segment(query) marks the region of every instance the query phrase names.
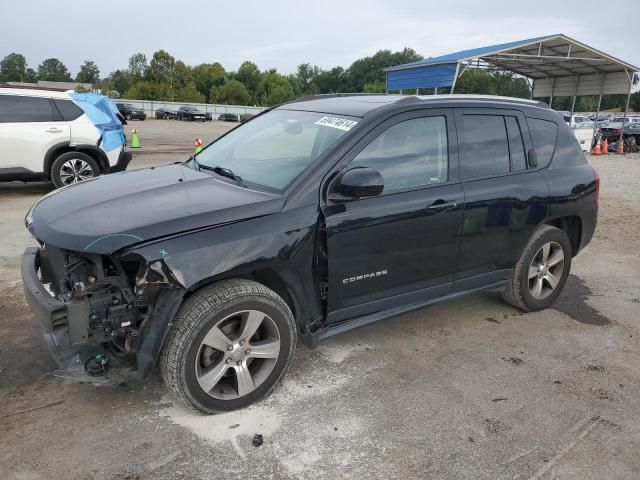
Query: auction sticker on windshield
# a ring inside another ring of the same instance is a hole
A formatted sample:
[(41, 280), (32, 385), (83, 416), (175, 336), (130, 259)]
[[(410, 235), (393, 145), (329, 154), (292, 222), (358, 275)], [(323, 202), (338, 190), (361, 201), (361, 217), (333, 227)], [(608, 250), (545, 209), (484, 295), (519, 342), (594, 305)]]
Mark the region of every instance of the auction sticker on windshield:
[(341, 130), (348, 131), (355, 126), (359, 122), (342, 118), (329, 116), (326, 116), (315, 122), (316, 125), (327, 126), (327, 127), (336, 128)]

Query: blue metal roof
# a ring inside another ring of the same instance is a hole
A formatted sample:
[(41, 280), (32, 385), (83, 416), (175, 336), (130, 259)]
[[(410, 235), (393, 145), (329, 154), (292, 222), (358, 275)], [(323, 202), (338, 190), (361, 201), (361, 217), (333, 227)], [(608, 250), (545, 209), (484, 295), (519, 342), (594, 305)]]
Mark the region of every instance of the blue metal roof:
[(444, 64), (430, 65), (424, 66), (420, 65), (415, 68), (410, 68), (386, 72), (387, 78), (386, 89), (394, 91), (397, 90), (412, 90), (420, 88), (433, 88), (450, 87), (453, 83), (456, 73), (457, 63), (446, 63)]
[(502, 50), (516, 47), (556, 37), (562, 34), (550, 35), (511, 42), (461, 51), (436, 57), (433, 57), (388, 68), (387, 71), (418, 66), (440, 63), (456, 63), (461, 60), (478, 57)]

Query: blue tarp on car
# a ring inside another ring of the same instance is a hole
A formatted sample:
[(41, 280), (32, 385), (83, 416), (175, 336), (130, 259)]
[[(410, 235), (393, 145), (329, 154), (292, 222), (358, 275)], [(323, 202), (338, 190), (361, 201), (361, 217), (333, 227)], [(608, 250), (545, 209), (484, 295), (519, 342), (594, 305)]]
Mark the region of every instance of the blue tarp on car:
[(117, 107), (111, 99), (105, 96), (93, 93), (75, 93), (69, 93), (73, 100), (85, 113), (89, 119), (93, 122), (100, 132), (102, 137), (101, 147), (105, 152), (109, 152), (117, 148), (121, 148), (125, 143), (125, 136), (123, 126), (117, 115), (118, 115)]

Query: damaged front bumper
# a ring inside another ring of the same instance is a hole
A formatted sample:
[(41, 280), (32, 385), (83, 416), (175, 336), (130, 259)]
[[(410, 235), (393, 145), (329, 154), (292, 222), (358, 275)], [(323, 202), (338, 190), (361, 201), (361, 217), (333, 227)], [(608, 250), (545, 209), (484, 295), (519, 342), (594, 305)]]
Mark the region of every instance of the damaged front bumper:
[[(179, 307), (184, 291), (176, 285), (159, 282), (146, 292), (143, 284), (136, 289), (144, 294), (137, 296), (125, 286), (125, 282), (109, 276), (95, 282), (96, 288), (84, 287), (81, 291), (75, 290), (54, 295), (48, 287), (54, 279), (51, 270), (56, 256), (44, 248), (28, 247), (23, 254), (21, 268), (25, 297), (44, 333), (44, 341), (51, 355), (59, 367), (53, 374), (61, 380), (99, 385), (108, 384), (118, 384), (134, 379), (144, 379), (151, 373), (157, 359), (170, 322)], [(60, 257), (59, 249), (54, 253)]]

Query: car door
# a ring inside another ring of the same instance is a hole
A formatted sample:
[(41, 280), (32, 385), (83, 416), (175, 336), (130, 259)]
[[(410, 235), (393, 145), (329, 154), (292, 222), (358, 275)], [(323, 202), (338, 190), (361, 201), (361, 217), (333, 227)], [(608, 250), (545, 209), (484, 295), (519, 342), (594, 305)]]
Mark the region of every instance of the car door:
[(536, 226), (546, 217), (547, 208), (546, 201), (549, 194), (548, 186), (539, 172), (528, 164), (527, 155), (532, 146), (527, 124), (521, 111), (494, 109), (455, 109), (455, 114), (460, 153), (460, 174), (464, 191), (465, 203), (457, 276), (455, 290), (466, 290), (484, 286), (507, 278)]
[(0, 169), (18, 172), (26, 170), (32, 172), (42, 172), (46, 152), (53, 146), (70, 141), (70, 128), (67, 122), (62, 121), (60, 114), (49, 99), (44, 97), (32, 97), (20, 95), (6, 95), (0, 95)]
[(463, 194), (457, 175), (457, 152), (452, 111), (448, 109), (415, 111), (395, 116), (379, 125), (361, 140), (340, 163), (336, 170), (342, 171), (357, 167), (368, 167), (379, 171), (385, 183), (383, 192), (378, 196), (347, 201), (326, 201), (322, 207), (326, 226), (328, 265), (328, 294), (327, 321), (332, 323), (441, 296), (450, 291), (457, 262), (459, 241), (458, 232), (461, 226)]

